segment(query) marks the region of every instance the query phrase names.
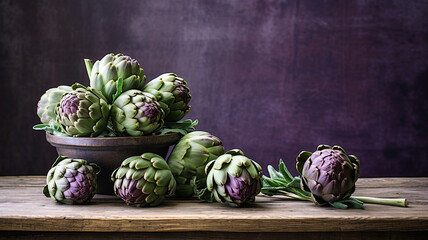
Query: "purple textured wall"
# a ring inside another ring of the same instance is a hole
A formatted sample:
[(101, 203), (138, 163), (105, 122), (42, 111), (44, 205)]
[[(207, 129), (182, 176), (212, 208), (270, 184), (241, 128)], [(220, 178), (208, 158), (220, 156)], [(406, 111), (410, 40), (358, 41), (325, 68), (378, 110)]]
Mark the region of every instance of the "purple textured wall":
[(43, 133), (31, 130), (31, 126), (38, 122), (36, 104), (41, 94), (50, 87), (77, 82), (88, 84), (83, 58), (98, 59), (110, 52), (123, 52), (139, 60), (150, 80), (163, 72), (175, 72), (187, 80), (193, 97), (188, 117), (201, 120), (198, 129), (208, 131), (222, 139), (227, 149), (240, 148), (249, 156), (266, 167), (269, 163), (276, 166), (280, 157), (293, 169), (295, 156), (302, 150), (314, 151), (318, 144), (339, 144), (350, 153), (358, 156), (362, 162), (361, 176), (428, 176), (428, 101), (428, 1), (170, 1), (40, 1), (2, 0), (0, 4), (0, 99), (2, 103), (0, 175), (45, 174), (56, 156), (55, 150), (45, 141)]

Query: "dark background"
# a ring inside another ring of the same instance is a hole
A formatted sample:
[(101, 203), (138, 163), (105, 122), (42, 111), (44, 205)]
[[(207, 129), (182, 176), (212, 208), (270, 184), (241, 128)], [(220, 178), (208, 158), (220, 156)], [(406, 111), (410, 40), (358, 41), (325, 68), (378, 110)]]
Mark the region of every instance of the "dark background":
[(270, 164), (277, 166), (279, 158), (283, 158), (294, 173), (295, 158), (301, 150), (314, 151), (318, 144), (340, 144), (347, 152), (358, 156), (362, 163), (361, 176), (428, 176), (428, 105), (427, 101), (428, 81), (428, 1), (151, 1), (42, 1), (0, 0), (0, 30), (1, 148), (0, 175), (45, 174), (56, 157), (55, 149), (46, 142), (43, 132), (36, 132), (30, 128), (39, 122), (36, 112), (36, 105), (41, 95), (49, 88), (64, 84), (69, 85), (78, 82), (89, 85), (83, 58), (100, 59), (106, 54), (121, 52), (139, 60), (149, 80), (165, 72), (175, 72), (187, 81), (192, 93), (191, 110), (187, 117), (200, 120), (198, 130), (208, 131), (222, 139), (227, 149), (240, 148), (251, 158), (266, 166)]

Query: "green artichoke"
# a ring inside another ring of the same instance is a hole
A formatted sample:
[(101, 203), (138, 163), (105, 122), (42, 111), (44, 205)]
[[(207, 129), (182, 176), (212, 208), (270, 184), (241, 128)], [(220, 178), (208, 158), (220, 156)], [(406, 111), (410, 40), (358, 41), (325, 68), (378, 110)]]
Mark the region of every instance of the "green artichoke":
[(55, 88), (51, 88), (46, 91), (41, 97), (38, 103), (37, 108), (37, 114), (39, 117), (42, 123), (47, 124), (51, 121), (56, 121), (56, 115), (55, 110), (57, 106), (61, 99), (62, 95), (71, 91), (73, 90), (70, 86), (66, 86), (62, 85)]
[(355, 190), (355, 182), (357, 181), (359, 174), (359, 160), (354, 155), (347, 155), (344, 149), (339, 146), (318, 145), (317, 151), (313, 153), (305, 151), (301, 152), (297, 158), (297, 169), (301, 176), (301, 183), (302, 189), (311, 192), (312, 200), (319, 205), (335, 202), (349, 198)]
[(262, 167), (254, 161), (246, 157), (242, 151), (238, 149), (233, 149), (220, 156), (215, 160), (208, 163), (205, 169), (207, 176), (207, 189), (213, 192), (214, 197), (218, 202), (225, 203), (235, 207), (251, 205), (255, 200), (256, 195), (260, 193), (263, 173), (262, 172)]
[(123, 87), (122, 91), (126, 91), (132, 89), (142, 90), (144, 86), (146, 78), (143, 70), (137, 60), (131, 58), (131, 57), (121, 54), (116, 54), (111, 53), (106, 55), (101, 60), (97, 60), (93, 65), (91, 60), (85, 58), (85, 63), (90, 80), (90, 86), (99, 91), (104, 95), (109, 103), (112, 103), (114, 94), (118, 91), (118, 83), (120, 77), (123, 81)]
[(173, 195), (176, 187), (176, 182), (165, 160), (159, 155), (152, 153), (145, 153), (140, 156), (129, 157), (122, 162), (121, 166), (114, 171), (111, 178), (114, 183), (114, 193), (129, 205), (134, 205), (139, 207), (159, 205), (164, 199), (166, 195)]
[(185, 135), (175, 146), (168, 159), (168, 164), (177, 182), (176, 196), (189, 197), (195, 195), (194, 186), (192, 186), (192, 181), (195, 180), (195, 184), (198, 191), (203, 191), (203, 192), (197, 192), (202, 198), (206, 184), (206, 178), (205, 167), (208, 162), (217, 158), (225, 152), (224, 148), (220, 139), (207, 132), (199, 131), (195, 131)]
[(100, 170), (99, 166), (93, 163), (89, 164), (86, 160), (80, 159), (73, 159), (63, 156), (59, 156), (47, 174), (47, 185), (44, 187), (43, 192), (46, 197), (50, 197), (56, 202), (67, 204), (80, 204), (88, 202), (95, 195), (97, 187), (97, 175)]
[(117, 135), (129, 135), (133, 136), (150, 135), (162, 127), (164, 123), (163, 119), (164, 113), (158, 102), (155, 100), (154, 96), (148, 93), (145, 93), (139, 90), (128, 90), (120, 95), (115, 101), (112, 106), (111, 115), (111, 120)]
[(60, 125), (62, 129), (67, 135), (75, 137), (83, 137), (87, 136), (94, 137), (103, 132), (106, 128), (110, 112), (110, 107), (106, 101), (101, 95), (100, 97), (95, 90), (84, 87), (80, 85), (73, 85), (74, 90), (64, 95), (63, 96), (56, 110), (57, 114), (57, 121)]
[(169, 122), (173, 122), (181, 120), (189, 111), (191, 107), (187, 104), (190, 102), (191, 98), (187, 84), (184, 80), (173, 73), (165, 73), (152, 80), (148, 82), (144, 88), (143, 92), (148, 92), (154, 95), (157, 101), (159, 102), (165, 113), (165, 121)]

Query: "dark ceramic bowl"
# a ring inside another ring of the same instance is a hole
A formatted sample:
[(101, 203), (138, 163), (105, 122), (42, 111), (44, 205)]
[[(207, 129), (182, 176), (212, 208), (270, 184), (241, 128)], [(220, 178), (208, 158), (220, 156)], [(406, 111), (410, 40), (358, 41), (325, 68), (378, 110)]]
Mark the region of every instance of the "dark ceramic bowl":
[(165, 158), (168, 152), (170, 146), (176, 143), (180, 139), (181, 135), (176, 133), (172, 133), (164, 135), (141, 136), (135, 137), (102, 137), (98, 138), (80, 137), (69, 137), (57, 136), (47, 133), (46, 138), (49, 143), (56, 148), (59, 155), (83, 159), (97, 164), (102, 168), (98, 176), (98, 189), (97, 193), (104, 194), (114, 194), (113, 187), (113, 183), (111, 180), (111, 174), (127, 157), (139, 155), (146, 152), (156, 153)]

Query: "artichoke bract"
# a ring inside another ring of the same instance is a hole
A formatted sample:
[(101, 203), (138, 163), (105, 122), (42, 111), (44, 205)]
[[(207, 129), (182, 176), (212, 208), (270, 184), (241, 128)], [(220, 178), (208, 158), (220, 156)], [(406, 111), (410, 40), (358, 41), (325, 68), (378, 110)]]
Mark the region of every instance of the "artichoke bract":
[(63, 95), (69, 92), (73, 89), (69, 86), (62, 85), (55, 88), (51, 88), (46, 91), (41, 97), (37, 105), (37, 114), (39, 117), (42, 123), (47, 124), (51, 121), (56, 121), (56, 115), (55, 110)]
[(83, 137), (87, 136), (94, 137), (98, 135), (106, 129), (110, 112), (110, 107), (104, 98), (91, 89), (78, 85), (73, 85), (74, 90), (63, 96), (56, 110), (57, 114), (57, 121), (60, 125), (62, 129), (67, 135), (75, 137)]
[(186, 81), (179, 77), (173, 73), (165, 73), (150, 81), (146, 85), (142, 91), (150, 93), (155, 96), (157, 101), (159, 102), (165, 113), (165, 121), (169, 122), (173, 122), (181, 120), (190, 110), (190, 106), (187, 104), (191, 101), (191, 96), (189, 92)]
[(47, 174), (47, 185), (44, 187), (43, 192), (46, 197), (50, 197), (56, 202), (67, 204), (80, 204), (88, 202), (95, 195), (97, 187), (97, 175), (100, 170), (99, 166), (94, 163), (89, 163), (85, 160), (81, 159), (74, 159), (63, 156), (59, 156)]
[(201, 198), (205, 191), (206, 185), (206, 178), (205, 167), (207, 163), (221, 155), (225, 152), (224, 148), (220, 139), (207, 132), (199, 131), (194, 131), (183, 136), (173, 149), (168, 159), (168, 164), (177, 182), (176, 196), (189, 197), (195, 195), (194, 188), (191, 183), (194, 178), (195, 182), (195, 186), (198, 191), (204, 191), (204, 192), (197, 192)]
[(346, 199), (350, 197), (355, 190), (355, 182), (357, 181), (359, 174), (359, 160), (354, 155), (347, 155), (344, 149), (339, 146), (319, 145), (316, 151), (312, 153), (305, 151), (301, 152), (297, 158), (297, 169), (301, 176), (301, 181), (302, 189), (311, 192), (312, 200), (317, 204), (321, 205)]
[(164, 199), (166, 195), (173, 195), (176, 187), (176, 182), (165, 160), (159, 155), (152, 153), (145, 153), (140, 156), (129, 157), (123, 161), (120, 167), (113, 172), (111, 178), (114, 183), (114, 193), (129, 205), (134, 205), (140, 207), (159, 205)]
[(233, 149), (220, 156), (215, 160), (208, 163), (205, 170), (207, 174), (207, 189), (213, 192), (215, 199), (219, 202), (228, 204), (235, 207), (252, 205), (255, 200), (256, 195), (260, 193), (262, 181), (262, 167), (256, 162), (246, 157), (242, 151), (238, 149)]
[(117, 135), (127, 135), (136, 136), (149, 135), (162, 127), (164, 123), (163, 119), (164, 113), (158, 102), (155, 100), (154, 96), (148, 93), (145, 93), (139, 90), (128, 90), (120, 95), (115, 101), (112, 106), (111, 113), (111, 120)]
[(113, 96), (117, 91), (119, 78), (122, 78), (123, 82), (123, 87), (122, 91), (126, 91), (132, 89), (142, 90), (144, 86), (146, 78), (143, 70), (137, 60), (120, 53), (116, 55), (112, 53), (105, 55), (101, 60), (97, 60), (93, 65), (91, 60), (85, 58), (85, 63), (90, 80), (90, 86), (99, 91), (105, 96), (109, 103), (113, 103)]

